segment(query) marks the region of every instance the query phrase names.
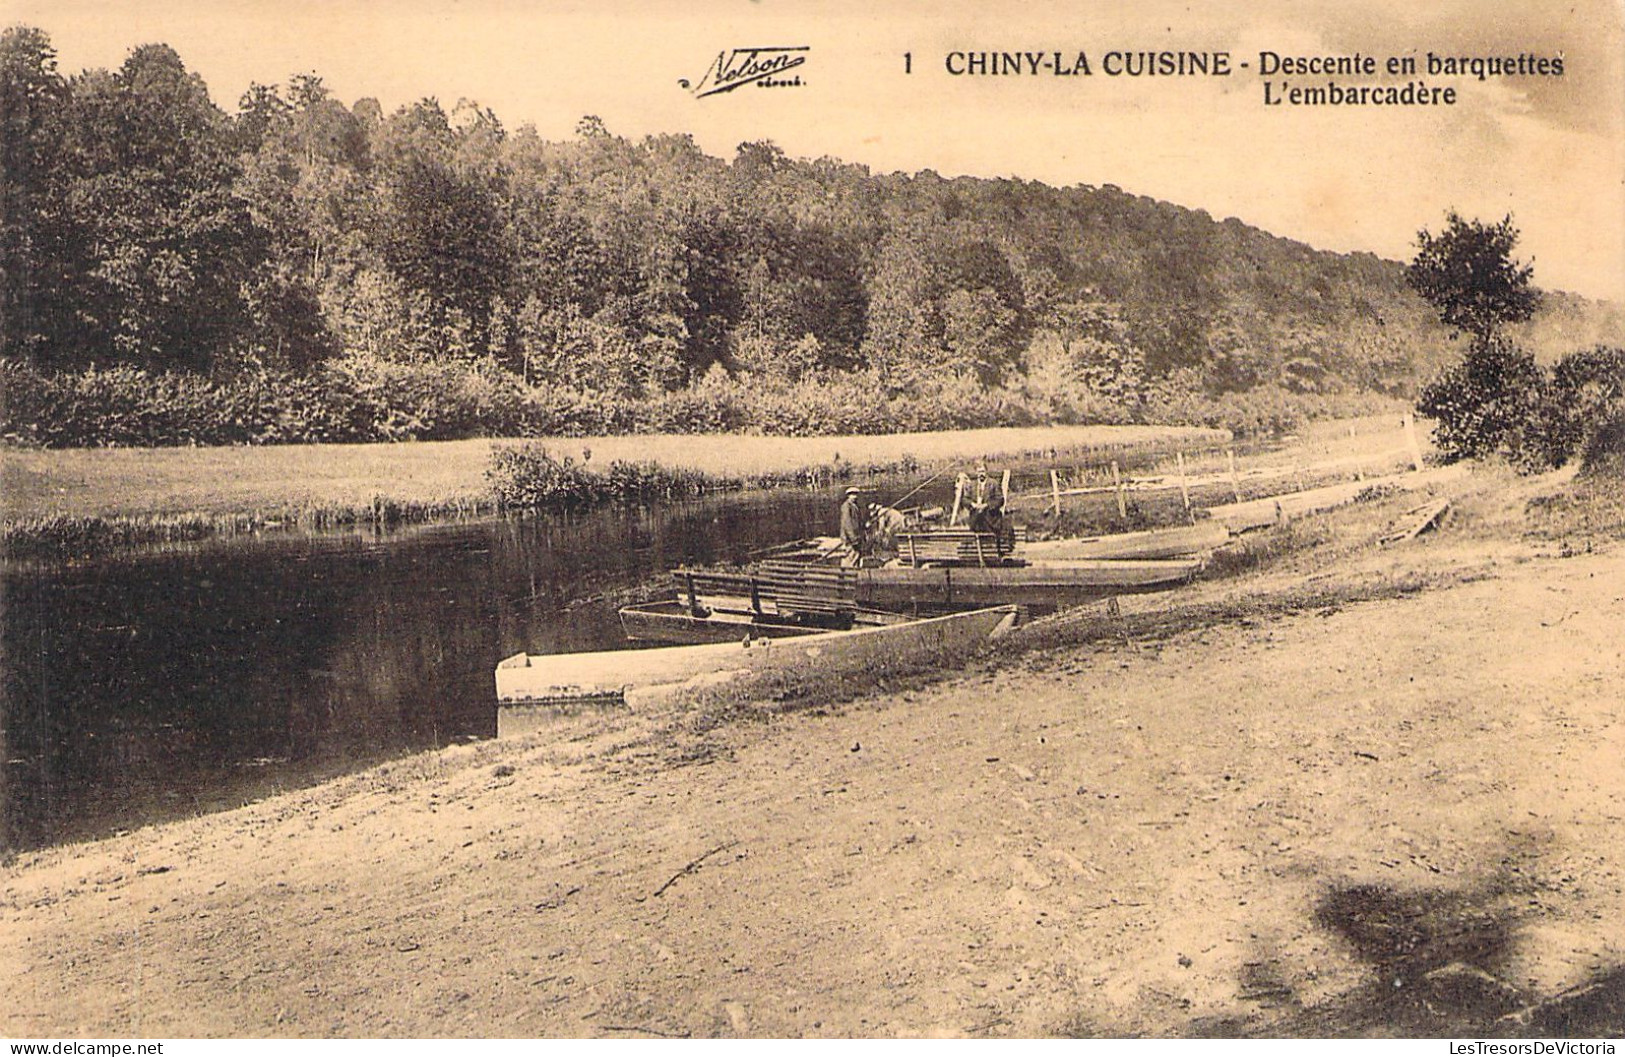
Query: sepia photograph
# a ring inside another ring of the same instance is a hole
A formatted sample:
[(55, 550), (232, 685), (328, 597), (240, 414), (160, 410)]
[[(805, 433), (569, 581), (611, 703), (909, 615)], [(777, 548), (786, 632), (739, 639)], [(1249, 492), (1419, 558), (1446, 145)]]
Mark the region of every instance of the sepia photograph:
[(786, 0), (0, 0), (0, 1034), (16, 1053), (159, 1053), (173, 1039), (1398, 1039), (1546, 1041), (1605, 1055), (1625, 1032), (1625, 16), (1620, 0), (1259, 0), (1244, 2)]

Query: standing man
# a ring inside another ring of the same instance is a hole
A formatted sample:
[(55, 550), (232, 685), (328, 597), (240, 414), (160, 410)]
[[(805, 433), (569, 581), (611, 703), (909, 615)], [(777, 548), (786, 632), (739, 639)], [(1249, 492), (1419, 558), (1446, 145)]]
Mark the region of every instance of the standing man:
[(840, 537), (845, 549), (842, 559), (843, 566), (858, 567), (869, 548), (866, 504), (862, 502), (860, 489), (853, 486), (847, 488), (840, 513)]

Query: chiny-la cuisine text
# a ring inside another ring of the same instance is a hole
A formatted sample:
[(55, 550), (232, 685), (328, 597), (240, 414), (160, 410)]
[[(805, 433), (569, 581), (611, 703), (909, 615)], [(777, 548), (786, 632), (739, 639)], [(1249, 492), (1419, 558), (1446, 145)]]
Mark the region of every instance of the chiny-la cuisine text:
[[(1513, 77), (1556, 77), (1564, 74), (1564, 57), (1525, 54), (1495, 56), (1461, 56), (1427, 52), (1379, 57), (1362, 53), (1331, 55), (1297, 55), (1261, 50), (1254, 61), (1239, 59), (1229, 51), (1143, 50), (1110, 50), (1093, 57), (1086, 50), (967, 50), (946, 52), (943, 69), (954, 77), (1092, 77), (1098, 74), (1114, 78), (1226, 78), (1243, 74), (1262, 77), (1265, 105), (1454, 105), (1458, 98), (1458, 86), (1432, 84), (1422, 77), (1483, 80)], [(1407, 78), (1393, 83), (1358, 83), (1377, 78)]]

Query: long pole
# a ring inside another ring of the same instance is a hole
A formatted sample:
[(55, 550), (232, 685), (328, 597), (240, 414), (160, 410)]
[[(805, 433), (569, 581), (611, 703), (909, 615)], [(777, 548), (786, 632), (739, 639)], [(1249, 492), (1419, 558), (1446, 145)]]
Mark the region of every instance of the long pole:
[(890, 504), (891, 508), (897, 508), (901, 504), (947, 472), (949, 468), (945, 467)]

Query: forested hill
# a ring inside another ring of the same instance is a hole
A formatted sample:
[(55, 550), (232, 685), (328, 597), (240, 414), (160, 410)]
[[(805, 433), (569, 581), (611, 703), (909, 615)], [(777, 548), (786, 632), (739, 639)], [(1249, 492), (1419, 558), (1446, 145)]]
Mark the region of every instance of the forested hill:
[(1245, 391), (1410, 393), (1454, 350), (1391, 260), (1318, 251), (1240, 223), (1106, 187), (1053, 188), (1036, 182), (875, 173), (834, 159), (796, 160), (768, 142), (743, 143), (729, 160), (706, 155), (684, 134), (622, 139), (588, 116), (569, 142), (549, 142), (477, 105), (424, 100), (387, 115), (369, 98), (346, 107), (313, 75), (279, 86), (251, 85), (228, 114), (169, 46), (139, 46), (119, 69), (61, 76), (45, 33), (13, 28), (4, 35), (4, 357), (43, 373), (115, 365), (228, 377), (247, 370), (309, 375), (340, 359), (412, 364), (470, 362), (507, 370), (525, 386), (637, 400), (711, 380), (766, 388), (853, 372), (898, 391), (933, 377), (1024, 393), (1071, 389), (1073, 411), (1129, 406), (1153, 389), (1215, 395)]

